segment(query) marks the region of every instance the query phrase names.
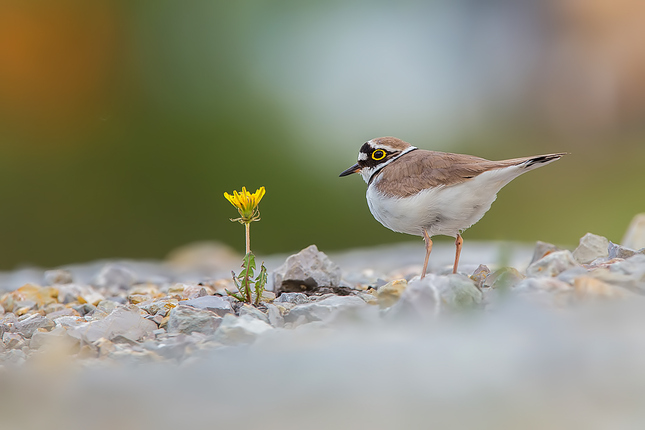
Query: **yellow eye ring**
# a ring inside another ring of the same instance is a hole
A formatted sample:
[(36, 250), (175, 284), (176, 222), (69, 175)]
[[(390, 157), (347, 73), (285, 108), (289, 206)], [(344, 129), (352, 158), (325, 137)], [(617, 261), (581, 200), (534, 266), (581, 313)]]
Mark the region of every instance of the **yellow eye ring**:
[(380, 149), (373, 151), (371, 156), (373, 160), (377, 161), (381, 160), (386, 157), (386, 152)]

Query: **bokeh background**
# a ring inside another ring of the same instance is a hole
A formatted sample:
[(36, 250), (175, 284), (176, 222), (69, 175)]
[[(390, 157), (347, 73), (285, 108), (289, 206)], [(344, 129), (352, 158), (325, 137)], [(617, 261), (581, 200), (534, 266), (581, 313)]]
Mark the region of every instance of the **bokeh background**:
[(161, 258), (174, 248), (194, 241), (218, 240), (243, 251), (243, 229), (227, 220), (237, 214), (221, 193), (264, 185), (268, 191), (261, 205), (263, 221), (251, 226), (255, 253), (290, 252), (315, 242), (323, 251), (416, 239), (388, 231), (371, 217), (364, 198), (365, 185), (359, 177), (337, 178), (340, 172), (355, 162), (359, 145), (373, 137), (393, 134), (422, 148), (472, 153), (492, 160), (566, 150), (571, 156), (508, 184), (484, 219), (466, 232), (465, 239), (543, 240), (571, 246), (588, 230), (619, 242), (633, 214), (645, 211), (645, 25), (645, 4), (640, 0), (579, 0), (325, 1), (181, 1), (130, 2), (61, 0), (54, 2), (0, 2), (0, 269), (7, 270), (26, 264), (49, 266), (111, 257)]

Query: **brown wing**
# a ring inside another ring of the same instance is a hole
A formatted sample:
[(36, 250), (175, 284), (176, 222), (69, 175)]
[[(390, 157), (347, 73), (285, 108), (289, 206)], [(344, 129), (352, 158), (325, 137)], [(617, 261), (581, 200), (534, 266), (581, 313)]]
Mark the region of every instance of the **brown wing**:
[(541, 163), (559, 158), (564, 154), (553, 154), (545, 156), (519, 158), (500, 161), (492, 161), (469, 155), (446, 153), (418, 149), (405, 154), (377, 174), (381, 176), (376, 185), (380, 192), (390, 195), (397, 195), (407, 197), (427, 188), (442, 185), (447, 186), (464, 182), (486, 171), (520, 164), (530, 160)]

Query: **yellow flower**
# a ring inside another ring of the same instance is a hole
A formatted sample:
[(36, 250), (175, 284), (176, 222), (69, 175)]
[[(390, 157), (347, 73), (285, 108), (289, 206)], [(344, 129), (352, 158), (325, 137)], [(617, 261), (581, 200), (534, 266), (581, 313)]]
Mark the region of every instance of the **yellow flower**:
[(265, 193), (265, 187), (261, 186), (255, 193), (249, 193), (244, 186), (241, 192), (233, 191), (233, 196), (225, 192), (224, 196), (233, 206), (237, 208), (241, 218), (232, 220), (235, 221), (239, 221), (243, 223), (248, 223), (259, 220), (259, 214), (258, 205)]

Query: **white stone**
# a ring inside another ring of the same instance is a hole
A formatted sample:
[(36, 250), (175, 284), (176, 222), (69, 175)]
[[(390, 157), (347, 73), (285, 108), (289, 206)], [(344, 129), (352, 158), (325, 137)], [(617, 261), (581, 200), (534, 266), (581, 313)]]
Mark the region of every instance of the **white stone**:
[(215, 334), (215, 339), (223, 343), (228, 344), (250, 343), (254, 341), (256, 337), (267, 331), (272, 329), (272, 326), (267, 323), (249, 315), (244, 315), (236, 318), (233, 314), (226, 314), (223, 319)]
[(580, 240), (579, 245), (573, 252), (573, 256), (580, 264), (588, 264), (597, 259), (598, 258), (604, 258), (608, 256), (609, 240), (602, 236), (597, 235), (590, 233), (586, 233)]

